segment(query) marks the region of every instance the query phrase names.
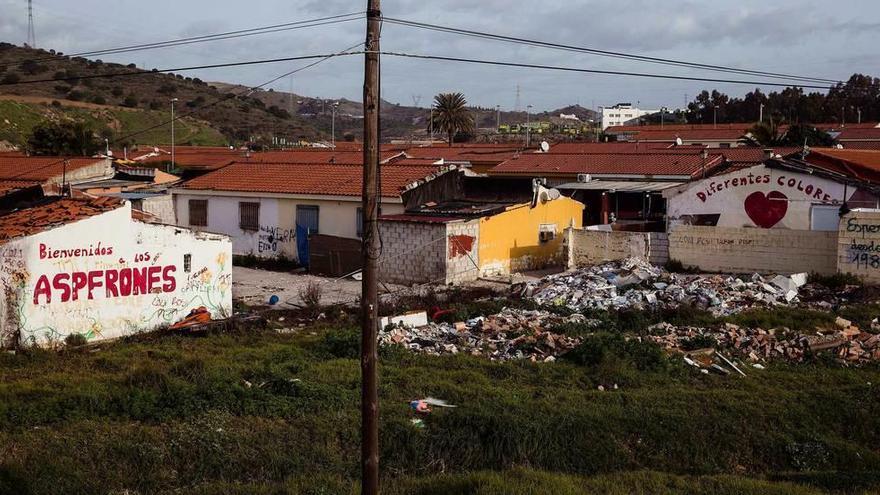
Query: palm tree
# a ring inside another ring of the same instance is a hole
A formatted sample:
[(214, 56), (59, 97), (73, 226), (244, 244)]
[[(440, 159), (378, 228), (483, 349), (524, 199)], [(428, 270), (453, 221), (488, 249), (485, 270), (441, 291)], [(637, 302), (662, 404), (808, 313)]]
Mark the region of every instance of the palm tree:
[(471, 132), (475, 129), (474, 119), (470, 112), (466, 109), (467, 101), (462, 93), (441, 93), (435, 96), (432, 115), (433, 121), (433, 128), (447, 133), (449, 146), (452, 146), (455, 134), (459, 132)]
[(769, 123), (759, 123), (757, 124), (749, 130), (750, 137), (759, 144), (763, 146), (777, 146), (782, 144), (786, 134), (782, 132), (779, 126), (771, 117)]

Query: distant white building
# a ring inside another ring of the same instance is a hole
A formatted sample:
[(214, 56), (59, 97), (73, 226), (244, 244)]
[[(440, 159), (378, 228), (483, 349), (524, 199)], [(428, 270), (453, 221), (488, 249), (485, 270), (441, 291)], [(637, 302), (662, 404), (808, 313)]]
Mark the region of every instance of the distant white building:
[(603, 131), (609, 127), (614, 126), (626, 125), (628, 122), (645, 115), (659, 112), (659, 110), (647, 110), (636, 108), (630, 103), (619, 103), (611, 107), (602, 107), (602, 129)]

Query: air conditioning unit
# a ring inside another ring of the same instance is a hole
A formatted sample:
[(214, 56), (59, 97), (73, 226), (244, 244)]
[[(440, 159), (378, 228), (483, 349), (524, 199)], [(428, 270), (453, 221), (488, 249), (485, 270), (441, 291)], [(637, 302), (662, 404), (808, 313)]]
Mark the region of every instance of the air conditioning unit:
[(577, 174), (577, 182), (582, 183), (586, 183), (591, 181), (592, 179), (590, 174), (580, 173), (582, 174)]
[(543, 243), (551, 241), (556, 238), (557, 228), (556, 224), (541, 224), (539, 227), (539, 241)]

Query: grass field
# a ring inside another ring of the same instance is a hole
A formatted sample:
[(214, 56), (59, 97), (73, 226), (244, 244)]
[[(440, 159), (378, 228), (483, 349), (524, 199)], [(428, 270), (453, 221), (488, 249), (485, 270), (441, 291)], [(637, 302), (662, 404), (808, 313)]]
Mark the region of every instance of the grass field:
[[(749, 369), (747, 378), (702, 375), (648, 346), (612, 347), (585, 365), (563, 360), (555, 363), (493, 362), (470, 356), (430, 357), (388, 348), (381, 355), (382, 470), (386, 493), (440, 494), (565, 493), (651, 494), (668, 493), (869, 493), (880, 488), (880, 368), (847, 369), (832, 364), (774, 365), (765, 370)], [(120, 493), (356, 493), (359, 464), (359, 372), (356, 323), (348, 316), (290, 335), (270, 331), (202, 337), (156, 336), (104, 345), (96, 350), (58, 352), (34, 351), (0, 357), (0, 494)], [(429, 395), (446, 399), (460, 407), (435, 411), (421, 428), (413, 425), (407, 401)]]
[[(40, 103), (26, 103), (9, 100), (0, 100), (0, 139), (19, 145), (25, 145), (35, 126), (50, 119), (67, 118), (86, 122), (92, 129), (99, 131), (109, 126), (113, 126), (115, 138), (119, 138), (138, 133), (126, 141), (153, 145), (170, 143), (170, 125), (155, 126), (170, 122), (170, 112), (132, 109), (125, 109), (118, 107), (84, 108), (68, 106), (57, 107)], [(209, 146), (223, 146), (229, 143), (222, 134), (207, 123), (189, 118), (184, 118), (176, 122), (176, 143), (184, 145)]]

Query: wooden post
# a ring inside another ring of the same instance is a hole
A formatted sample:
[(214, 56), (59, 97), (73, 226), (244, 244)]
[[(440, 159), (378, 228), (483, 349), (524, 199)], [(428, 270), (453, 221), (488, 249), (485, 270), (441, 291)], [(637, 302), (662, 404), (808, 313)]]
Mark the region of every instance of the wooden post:
[(361, 305), (362, 337), (361, 354), (362, 382), (362, 495), (379, 495), (379, 450), (378, 443), (379, 429), (377, 360), (378, 306), (378, 260), (380, 253), (380, 244), (378, 228), (379, 168), (379, 38), (381, 18), (380, 0), (368, 0), (363, 103), (364, 113), (364, 156), (362, 212), (363, 216), (363, 237), (362, 246), (363, 268)]

